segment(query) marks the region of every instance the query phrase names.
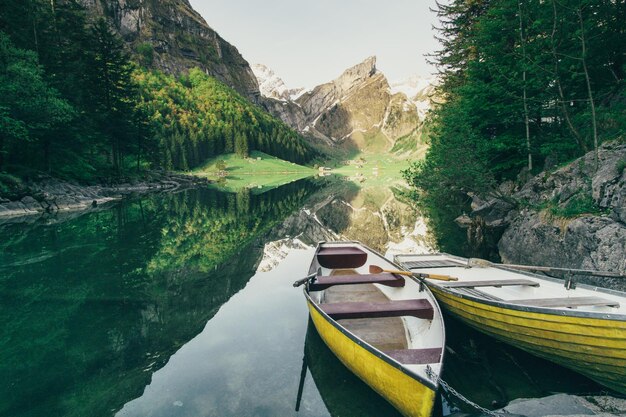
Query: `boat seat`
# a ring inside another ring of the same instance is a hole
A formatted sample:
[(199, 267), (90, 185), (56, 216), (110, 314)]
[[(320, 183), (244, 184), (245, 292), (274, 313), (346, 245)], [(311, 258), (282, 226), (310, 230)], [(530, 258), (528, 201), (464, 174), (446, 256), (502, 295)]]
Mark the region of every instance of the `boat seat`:
[(337, 247), (324, 247), (319, 250), (317, 254), (317, 261), (322, 267), (331, 269), (344, 268), (357, 268), (363, 266), (367, 260), (367, 253), (356, 247), (344, 246)]
[(539, 282), (527, 279), (511, 279), (507, 280), (492, 280), (470, 281), (463, 281), (449, 282), (440, 285), (443, 287), (450, 288), (466, 288), (485, 287), (492, 286), (496, 287), (511, 286), (515, 286), (519, 285), (526, 286), (538, 287), (540, 286)]
[(428, 364), (441, 362), (442, 348), (427, 348), (425, 349), (408, 349), (383, 351), (383, 353), (402, 364)]
[(619, 302), (595, 296), (590, 296), (588, 297), (574, 297), (533, 299), (512, 300), (507, 302), (514, 304), (538, 307), (554, 307), (552, 308), (560, 307), (573, 308), (585, 306), (605, 306), (619, 308), (620, 306)]
[(309, 291), (321, 291), (335, 285), (371, 284), (376, 283), (391, 287), (402, 287), (406, 284), (404, 278), (400, 278), (390, 273), (382, 273), (378, 274), (350, 274), (344, 275), (322, 276), (318, 277), (314, 282), (309, 285)]
[(411, 299), (409, 300), (403, 300), (384, 302), (355, 302), (337, 303), (321, 304), (320, 308), (334, 320), (346, 319), (377, 318), (386, 317), (412, 316), (425, 319), (432, 319), (434, 315), (434, 311), (433, 307), (427, 299)]

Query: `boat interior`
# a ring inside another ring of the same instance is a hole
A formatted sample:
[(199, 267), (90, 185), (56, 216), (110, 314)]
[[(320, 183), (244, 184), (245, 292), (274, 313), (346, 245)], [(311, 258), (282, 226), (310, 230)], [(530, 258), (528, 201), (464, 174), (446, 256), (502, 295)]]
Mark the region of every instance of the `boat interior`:
[(380, 255), (363, 246), (347, 243), (330, 243), (321, 245), (311, 267), (311, 272), (317, 272), (316, 278), (308, 286), (310, 298), (327, 314), (349, 333), (414, 372), (424, 375), (427, 364), (437, 375), (440, 371), (445, 336), (442, 319), (436, 303), (430, 291), (414, 279), (389, 272), (370, 273), (370, 265), (387, 270), (395, 270), (399, 268)]
[(485, 261), (472, 263), (467, 259), (445, 254), (412, 255), (396, 255), (395, 260), (405, 268), (417, 273), (428, 273), (445, 274), (458, 278), (458, 280), (449, 282), (429, 281), (430, 284), (455, 293), (504, 303), (532, 308), (545, 308), (564, 309), (580, 312), (625, 315), (626, 311), (626, 293), (607, 289), (568, 282), (564, 280), (526, 272), (508, 269), (504, 266), (497, 266)]

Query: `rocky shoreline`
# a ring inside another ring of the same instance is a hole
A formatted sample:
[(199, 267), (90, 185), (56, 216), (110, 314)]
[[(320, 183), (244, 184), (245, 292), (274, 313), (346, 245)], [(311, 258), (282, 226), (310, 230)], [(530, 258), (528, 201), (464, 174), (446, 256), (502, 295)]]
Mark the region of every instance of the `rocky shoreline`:
[[(605, 143), (599, 150), (599, 164), (596, 170), (594, 153), (590, 152), (584, 156), (559, 169), (543, 172), (521, 185), (510, 182), (501, 185), (497, 197), (473, 196), (472, 213), (457, 219), (457, 223), (468, 229), (468, 238), (479, 241), (494, 235), (500, 257), (506, 263), (611, 271), (626, 273), (626, 180), (626, 143)], [(611, 279), (599, 278), (594, 284), (626, 289), (624, 283), (611, 282)]]
[(20, 192), (21, 198), (12, 200), (0, 197), (0, 219), (4, 220), (19, 217), (41, 215), (47, 213), (79, 211), (93, 208), (109, 202), (119, 200), (128, 195), (165, 191), (170, 192), (201, 185), (206, 185), (211, 182), (207, 179), (202, 177), (164, 172), (151, 172), (142, 179), (134, 179), (114, 184), (82, 185), (74, 182), (64, 181), (49, 177), (25, 184), (24, 189)]
[(511, 401), (506, 407), (492, 412), (494, 414), (468, 414), (459, 412), (450, 415), (449, 417), (491, 417), (495, 416), (520, 417), (581, 417), (586, 416), (609, 417), (617, 417), (626, 415), (626, 400), (609, 396), (582, 396), (563, 394), (556, 394), (541, 398), (522, 398)]

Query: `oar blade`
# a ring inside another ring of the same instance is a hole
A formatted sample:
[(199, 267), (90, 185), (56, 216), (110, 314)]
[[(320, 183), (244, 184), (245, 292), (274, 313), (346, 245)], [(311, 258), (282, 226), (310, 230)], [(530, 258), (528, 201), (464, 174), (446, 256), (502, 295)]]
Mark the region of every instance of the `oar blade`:
[(369, 273), (372, 274), (376, 274), (381, 273), (383, 272), (383, 268), (379, 266), (375, 265), (370, 265), (369, 268)]

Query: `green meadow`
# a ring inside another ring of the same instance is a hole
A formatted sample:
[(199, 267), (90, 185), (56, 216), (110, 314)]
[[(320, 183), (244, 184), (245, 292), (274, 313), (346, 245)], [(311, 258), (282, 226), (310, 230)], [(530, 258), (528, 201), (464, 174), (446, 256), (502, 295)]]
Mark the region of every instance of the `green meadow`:
[(236, 191), (242, 188), (250, 188), (263, 192), (281, 185), (313, 175), (317, 173), (315, 169), (282, 160), (258, 151), (251, 151), (249, 158), (243, 158), (235, 154), (226, 154), (209, 160), (201, 167), (193, 171), (193, 175), (204, 176), (215, 181), (214, 186), (228, 191)]

